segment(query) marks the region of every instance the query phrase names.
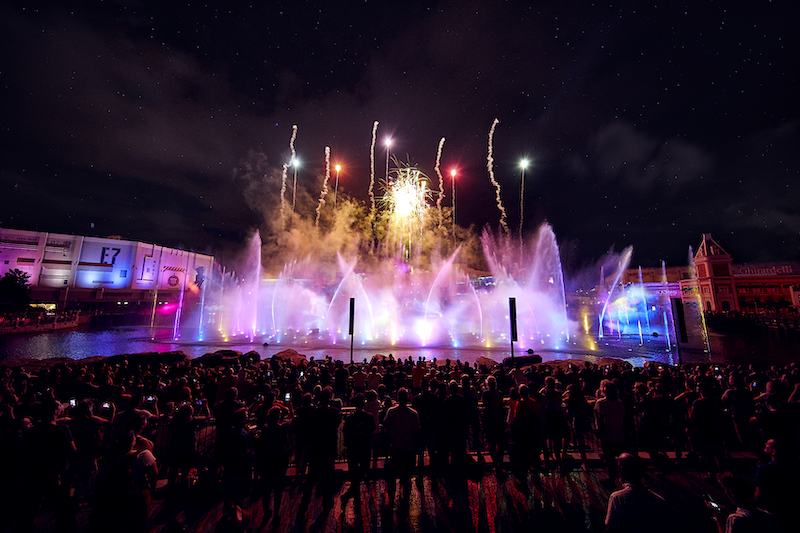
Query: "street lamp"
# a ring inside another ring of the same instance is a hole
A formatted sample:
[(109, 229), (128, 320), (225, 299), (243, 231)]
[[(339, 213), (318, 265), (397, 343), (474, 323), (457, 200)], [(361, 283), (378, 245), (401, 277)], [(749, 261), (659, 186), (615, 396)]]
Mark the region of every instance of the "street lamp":
[(522, 171), (521, 178), (521, 184), (520, 207), (520, 224), (519, 229), (520, 243), (522, 243), (523, 230), (524, 212), (524, 191), (525, 175), (525, 171), (528, 165), (528, 159), (522, 159), (520, 163), (521, 171)]
[(389, 174), (389, 166), (390, 148), (392, 144), (392, 139), (388, 137), (385, 141), (386, 151), (386, 172), (385, 176), (388, 185), (390, 183)]
[(457, 173), (456, 169), (451, 169), (450, 175), (451, 173), (452, 197), (452, 222), (453, 244), (454, 249), (455, 247), (455, 226), (456, 222), (455, 191), (455, 178)]
[(334, 198), (334, 208), (336, 207), (338, 192), (339, 176), (341, 168), (341, 167), (340, 163), (335, 165), (336, 175), (335, 193)]

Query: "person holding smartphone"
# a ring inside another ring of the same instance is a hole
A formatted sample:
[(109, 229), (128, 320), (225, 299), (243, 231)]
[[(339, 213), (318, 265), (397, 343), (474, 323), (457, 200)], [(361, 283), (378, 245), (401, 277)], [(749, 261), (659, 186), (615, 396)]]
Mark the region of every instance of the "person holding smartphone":
[(617, 533), (646, 531), (652, 533), (681, 531), (686, 529), (680, 527), (677, 510), (667, 503), (662, 496), (644, 487), (642, 482), (645, 471), (645, 467), (640, 458), (628, 453), (623, 453), (618, 457), (618, 462), (623, 488), (612, 493), (609, 498), (605, 520), (607, 531)]
[(127, 433), (130, 420), (135, 417), (142, 418), (146, 424), (152, 419), (157, 419), (159, 414), (157, 397), (153, 396), (147, 396), (147, 398), (152, 398), (152, 400), (147, 402), (147, 408), (145, 408), (145, 397), (137, 393), (132, 396), (127, 409), (116, 414), (113, 420), (112, 429), (113, 436), (119, 436)]
[[(722, 513), (715, 512), (712, 517), (716, 524), (719, 533), (734, 533), (740, 531), (759, 531), (775, 533), (780, 533), (782, 530), (780, 522), (770, 513), (756, 506), (753, 488), (749, 482), (739, 476), (729, 472), (718, 475), (718, 480), (724, 489), (727, 496), (736, 507), (735, 511), (729, 514), (723, 523), (721, 519)], [(713, 509), (712, 505), (707, 501), (708, 509)]]

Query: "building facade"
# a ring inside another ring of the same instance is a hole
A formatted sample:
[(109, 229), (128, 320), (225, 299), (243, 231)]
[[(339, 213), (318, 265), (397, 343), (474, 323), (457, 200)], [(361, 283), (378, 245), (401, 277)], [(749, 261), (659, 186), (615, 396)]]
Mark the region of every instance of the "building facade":
[(183, 292), (202, 286), (206, 276), (212, 274), (215, 257), (141, 242), (123, 240), (119, 238), (104, 238), (28, 231), (0, 228), (0, 276), (15, 268), (29, 275), (33, 302), (59, 303), (62, 308), (68, 304), (122, 302), (126, 305), (155, 300), (174, 300)]
[(785, 311), (791, 308), (798, 309), (800, 305), (797, 295), (800, 291), (800, 263), (790, 262), (748, 264), (734, 264), (733, 259), (710, 234), (704, 234), (702, 241), (694, 256), (696, 279), (681, 281), (681, 288), (686, 292), (696, 287), (704, 311), (714, 313), (734, 312)]

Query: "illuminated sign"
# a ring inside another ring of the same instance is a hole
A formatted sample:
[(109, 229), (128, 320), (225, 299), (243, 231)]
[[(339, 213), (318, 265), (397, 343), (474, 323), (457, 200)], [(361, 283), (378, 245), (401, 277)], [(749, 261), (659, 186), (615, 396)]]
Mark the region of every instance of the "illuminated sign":
[(734, 274), (738, 276), (761, 276), (766, 275), (770, 276), (781, 275), (790, 275), (794, 274), (793, 266), (789, 264), (782, 265), (756, 265), (752, 266), (738, 265), (734, 265), (733, 268)]

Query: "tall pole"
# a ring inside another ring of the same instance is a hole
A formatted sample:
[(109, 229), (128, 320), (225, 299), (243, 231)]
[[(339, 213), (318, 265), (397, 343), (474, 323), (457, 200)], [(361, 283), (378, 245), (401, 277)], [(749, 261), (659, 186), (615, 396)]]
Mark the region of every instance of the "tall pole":
[(350, 364), (353, 365), (353, 354), (354, 332), (354, 325), (355, 303), (355, 298), (351, 297), (350, 300), (349, 329), (349, 333), (351, 338), (350, 355)]
[(514, 344), (518, 339), (517, 331), (516, 308), (516, 297), (509, 297), (509, 308), (510, 330), (510, 335), (511, 353), (512, 363), (514, 360)]
[(341, 168), (341, 165), (337, 164), (335, 167), (336, 173), (335, 195), (334, 196), (334, 209), (336, 206), (338, 193), (339, 177), (340, 172)]
[(522, 246), (523, 231), (524, 213), (524, 194), (525, 176), (525, 172), (528, 162), (526, 159), (523, 159), (520, 164), (522, 170), (521, 177), (521, 183), (520, 206), (520, 219), (519, 234), (521, 246)]
[(455, 251), (456, 234), (456, 209), (455, 198), (456, 200), (455, 191), (455, 184), (456, 170), (452, 168), (451, 173), (452, 197), (452, 228), (453, 248)]
[(386, 171), (385, 175), (387, 184), (390, 184), (389, 173), (389, 168), (390, 148), (392, 143), (392, 139), (388, 138), (387, 138), (385, 142), (386, 150)]

